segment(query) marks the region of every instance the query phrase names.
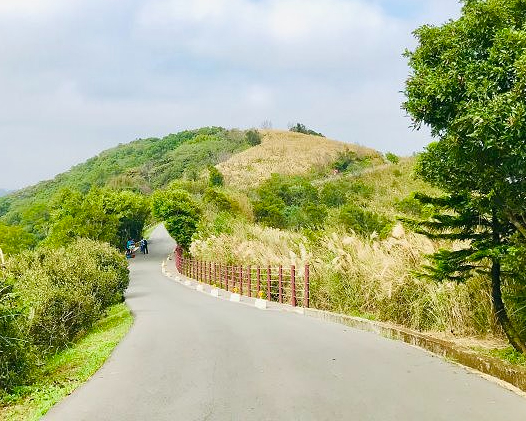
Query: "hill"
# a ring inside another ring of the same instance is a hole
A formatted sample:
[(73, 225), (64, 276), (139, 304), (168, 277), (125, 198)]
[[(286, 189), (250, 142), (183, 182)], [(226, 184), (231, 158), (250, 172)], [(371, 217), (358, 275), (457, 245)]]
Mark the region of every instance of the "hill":
[(339, 152), (348, 148), (361, 157), (369, 156), (376, 160), (381, 159), (379, 153), (374, 150), (321, 137), (283, 131), (262, 131), (262, 144), (253, 147), (248, 143), (245, 131), (235, 129), (229, 130), (219, 127), (206, 127), (194, 130), (188, 130), (158, 138), (139, 139), (104, 151), (54, 178), (12, 193), (0, 198), (0, 217), (10, 223), (19, 221), (21, 211), (40, 201), (49, 201), (56, 193), (65, 188), (87, 192), (90, 188), (107, 186), (117, 190), (131, 190), (147, 194), (180, 178), (195, 180), (208, 165), (218, 165), (228, 182), (236, 187), (262, 181), (272, 173), (301, 174), (316, 166), (325, 165), (336, 157)]
[(12, 193), (0, 199), (0, 216), (11, 213), (16, 223), (16, 213), (36, 202), (49, 200), (60, 190), (65, 188), (76, 189), (86, 193), (91, 187), (108, 186), (118, 190), (132, 190), (147, 194), (156, 188), (165, 186), (172, 180), (182, 177), (193, 179), (208, 165), (214, 165), (229, 158), (235, 153), (250, 147), (245, 138), (245, 132), (238, 130), (228, 130), (218, 127), (209, 127), (195, 130), (188, 130), (158, 138), (139, 139), (104, 151), (54, 178)]
[(381, 154), (375, 150), (354, 144), (345, 143), (317, 136), (288, 131), (261, 130), (262, 140), (261, 144), (234, 155), (216, 167), (224, 174), (227, 185), (243, 189), (249, 186), (257, 185), (266, 180), (274, 173), (285, 175), (302, 175), (313, 169), (323, 167), (336, 160), (338, 154), (346, 150), (353, 151), (360, 160), (368, 158), (373, 162), (383, 162)]

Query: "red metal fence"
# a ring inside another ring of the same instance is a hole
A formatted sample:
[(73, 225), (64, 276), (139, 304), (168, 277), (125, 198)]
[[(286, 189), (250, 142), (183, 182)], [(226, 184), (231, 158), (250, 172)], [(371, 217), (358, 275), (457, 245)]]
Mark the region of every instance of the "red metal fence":
[(177, 270), (182, 274), (197, 281), (209, 284), (228, 291), (234, 292), (250, 297), (261, 298), (282, 303), (288, 303), (293, 306), (309, 307), (309, 264), (297, 269), (295, 266), (286, 267), (282, 266), (272, 267), (233, 265), (202, 261), (183, 257), (181, 251), (175, 250), (175, 262)]

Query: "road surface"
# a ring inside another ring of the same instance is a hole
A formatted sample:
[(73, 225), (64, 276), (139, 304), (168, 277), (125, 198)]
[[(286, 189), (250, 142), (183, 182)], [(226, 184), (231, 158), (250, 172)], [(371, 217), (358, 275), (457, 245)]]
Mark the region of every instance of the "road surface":
[(149, 257), (138, 256), (131, 263), (131, 281), (126, 300), (135, 315), (135, 322), (129, 333), (103, 367), (91, 380), (51, 410), (45, 419), (52, 420), (306, 420), (406, 421), (457, 420), (526, 421), (526, 399), (515, 394), (460, 367), (405, 344), (340, 325), (291, 313), (262, 310), (214, 298), (187, 288), (161, 275), (160, 263), (175, 246), (162, 226), (152, 234)]

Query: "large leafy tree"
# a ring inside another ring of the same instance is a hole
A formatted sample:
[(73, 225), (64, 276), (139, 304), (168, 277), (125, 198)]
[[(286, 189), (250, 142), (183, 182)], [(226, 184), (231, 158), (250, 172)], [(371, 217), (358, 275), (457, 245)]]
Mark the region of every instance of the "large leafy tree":
[(201, 212), (199, 207), (187, 191), (177, 189), (169, 189), (165, 190), (156, 190), (152, 196), (151, 203), (153, 216), (164, 221), (167, 230), (180, 246), (186, 249), (190, 246), (193, 236), (197, 230)]
[(523, 250), (526, 234), (526, 0), (464, 0), (461, 18), (438, 27), (424, 26), (414, 31), (418, 44), (415, 50), (406, 52), (412, 72), (406, 83), (404, 107), (411, 116), (417, 129), (422, 125), (429, 126), (436, 141), (428, 146), (420, 158), (416, 172), (424, 179), (447, 193), (443, 198), (419, 197), (424, 202), (434, 203), (437, 212), (431, 219), (419, 225), (421, 231), (435, 237), (464, 240), (465, 247), (459, 250), (442, 250), (434, 256), (431, 274), (438, 279), (464, 280), (476, 271), (490, 275), (493, 304), (496, 316), (513, 347), (526, 354), (525, 335), (509, 315), (502, 296), (503, 284), (521, 279), (516, 264), (510, 264), (518, 251)]

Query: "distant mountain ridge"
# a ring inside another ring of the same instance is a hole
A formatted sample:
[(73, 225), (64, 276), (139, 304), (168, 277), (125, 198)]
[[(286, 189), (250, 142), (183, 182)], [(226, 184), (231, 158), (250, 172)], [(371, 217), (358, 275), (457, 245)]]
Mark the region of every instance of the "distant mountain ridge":
[(0, 188), (0, 197), (4, 196), (12, 192), (12, 190), (9, 190)]

